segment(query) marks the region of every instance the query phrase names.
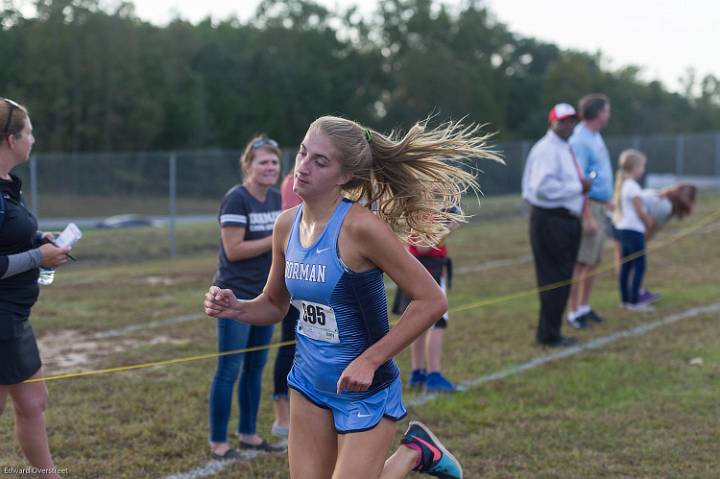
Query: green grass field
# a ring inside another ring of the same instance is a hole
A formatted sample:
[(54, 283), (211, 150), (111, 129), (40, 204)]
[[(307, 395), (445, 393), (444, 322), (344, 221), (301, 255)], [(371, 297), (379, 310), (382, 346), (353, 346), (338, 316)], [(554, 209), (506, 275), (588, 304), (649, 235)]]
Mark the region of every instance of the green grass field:
[[(56, 193), (39, 196), (39, 212), (42, 219), (61, 217), (104, 217), (130, 213), (144, 215), (167, 215), (169, 210), (169, 202), (167, 194), (150, 195), (129, 191), (103, 195), (80, 195)], [(217, 213), (219, 202), (222, 197), (222, 191), (217, 198), (203, 198), (183, 196), (181, 190), (176, 200), (177, 214), (213, 214)], [(28, 205), (33, 203), (28, 199)]]
[[(632, 337), (457, 394), (409, 408), (409, 418), (426, 421), (463, 463), (467, 478), (717, 478), (720, 468), (720, 324), (717, 313), (691, 318)], [(218, 230), (213, 224), (179, 228), (181, 258), (166, 260), (165, 231), (154, 229), (114, 232), (90, 231), (74, 251), (81, 261), (58, 271), (55, 284), (44, 289), (31, 317), (46, 361), (46, 375), (150, 362), (214, 352), (215, 323), (206, 318), (140, 330), (111, 339), (97, 336), (103, 331), (201, 312), (200, 303), (215, 270)], [(207, 395), (216, 362), (209, 360), (48, 383), (51, 404), (47, 414), (51, 447), (58, 467), (68, 469), (68, 478), (159, 478), (207, 464)], [(584, 341), (632, 328), (687, 309), (720, 302), (720, 259), (720, 194), (703, 193), (696, 214), (687, 221), (671, 223), (656, 239), (648, 258), (647, 286), (663, 295), (656, 314), (636, 315), (618, 309), (619, 300), (609, 255), (597, 280), (592, 303), (607, 321), (576, 335)], [(552, 352), (533, 344), (538, 304), (534, 293), (452, 314), (444, 358), (445, 373), (455, 381), (474, 379)], [(491, 261), (528, 255), (527, 220), (519, 216), (517, 198), (486, 199), (478, 217), (450, 238), (450, 249), (458, 270)], [(458, 274), (449, 296), (451, 308), (534, 288), (533, 264), (526, 262), (475, 273)], [(232, 464), (213, 478), (288, 478), (286, 458), (280, 454)], [(10, 405), (0, 420), (0, 468), (25, 464), (12, 435)], [(271, 390), (273, 350), (265, 376), (259, 432), (268, 438), (272, 419)], [(715, 215), (711, 226), (671, 242), (672, 236), (710, 216)], [(404, 378), (408, 372), (408, 351), (398, 357)], [(702, 358), (702, 365), (690, 365), (693, 358)], [(399, 437), (407, 421), (398, 428)]]

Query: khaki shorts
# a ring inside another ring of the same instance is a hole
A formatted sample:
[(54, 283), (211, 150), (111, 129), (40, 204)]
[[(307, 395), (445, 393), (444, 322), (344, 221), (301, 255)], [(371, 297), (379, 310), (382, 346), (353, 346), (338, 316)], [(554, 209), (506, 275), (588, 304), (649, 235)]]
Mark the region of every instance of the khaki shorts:
[(605, 203), (589, 200), (589, 206), (591, 213), (597, 224), (597, 233), (594, 235), (589, 235), (583, 234), (578, 255), (577, 262), (586, 265), (592, 266), (598, 264), (602, 258), (603, 249), (607, 235), (606, 227), (607, 217), (607, 207)]

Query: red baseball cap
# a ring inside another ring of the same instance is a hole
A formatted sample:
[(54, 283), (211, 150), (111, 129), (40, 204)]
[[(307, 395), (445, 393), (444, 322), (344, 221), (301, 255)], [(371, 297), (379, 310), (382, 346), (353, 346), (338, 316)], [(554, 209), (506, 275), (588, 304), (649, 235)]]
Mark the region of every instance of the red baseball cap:
[(550, 111), (548, 115), (548, 122), (551, 124), (556, 121), (561, 120), (572, 117), (578, 119), (579, 117), (574, 107), (569, 104), (565, 103), (559, 103), (554, 106)]

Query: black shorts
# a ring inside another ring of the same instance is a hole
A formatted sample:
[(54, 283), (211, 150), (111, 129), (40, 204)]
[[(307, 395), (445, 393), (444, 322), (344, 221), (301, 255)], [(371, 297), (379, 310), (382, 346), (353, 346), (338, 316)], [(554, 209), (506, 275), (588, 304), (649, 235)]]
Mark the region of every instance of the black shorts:
[[(447, 284), (449, 288), (452, 268), (450, 258), (444, 258), (424, 256), (417, 257), (419, 262), (425, 266), (437, 283), (442, 286), (445, 293), (445, 282), (443, 276), (444, 270), (447, 270)], [(393, 303), (392, 313), (398, 315), (402, 315), (405, 311), (411, 300), (411, 298), (404, 292), (399, 287), (396, 291)], [(447, 313), (438, 319), (434, 326), (436, 328), (448, 328)]]
[(34, 375), (41, 368), (41, 361), (35, 337), (29, 320), (25, 320), (21, 332), (18, 336), (13, 338), (0, 340), (0, 385), (13, 385), (21, 383)]

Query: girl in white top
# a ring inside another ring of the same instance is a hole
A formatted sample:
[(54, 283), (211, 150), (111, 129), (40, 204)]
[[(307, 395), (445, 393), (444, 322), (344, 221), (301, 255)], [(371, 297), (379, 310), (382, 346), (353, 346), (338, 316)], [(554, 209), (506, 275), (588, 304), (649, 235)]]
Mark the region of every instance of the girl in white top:
[(619, 283), (623, 307), (634, 311), (649, 312), (653, 310), (649, 305), (639, 302), (638, 298), (645, 270), (645, 246), (646, 240), (652, 237), (655, 227), (655, 222), (652, 216), (648, 214), (643, 205), (641, 188), (637, 181), (645, 174), (646, 156), (637, 150), (626, 150), (621, 153), (619, 160), (619, 167), (616, 178), (614, 200), (616, 207), (613, 219), (620, 238), (621, 254), (625, 262), (621, 266), (619, 278)]

